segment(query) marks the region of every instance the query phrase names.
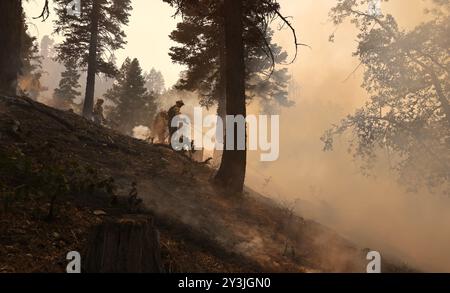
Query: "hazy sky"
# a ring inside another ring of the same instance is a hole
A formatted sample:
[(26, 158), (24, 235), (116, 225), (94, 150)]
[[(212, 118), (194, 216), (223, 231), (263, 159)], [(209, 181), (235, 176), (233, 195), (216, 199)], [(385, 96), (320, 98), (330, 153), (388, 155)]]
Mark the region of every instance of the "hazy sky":
[[(431, 270), (450, 270), (450, 255), (447, 250), (450, 245), (450, 236), (442, 231), (448, 231), (450, 220), (450, 205), (448, 199), (437, 199), (427, 194), (408, 195), (392, 180), (395, 176), (386, 169), (375, 178), (364, 178), (346, 151), (347, 145), (344, 139), (337, 141), (336, 152), (323, 153), (320, 137), (325, 130), (364, 103), (367, 95), (361, 88), (361, 69), (344, 82), (359, 62), (352, 54), (356, 46), (356, 32), (349, 23), (337, 28), (335, 44), (328, 42), (328, 37), (336, 29), (328, 20), (328, 13), (335, 0), (280, 0), (283, 15), (294, 17), (292, 21), (301, 42), (309, 44), (312, 49), (301, 48), (298, 60), (288, 68), (300, 89), (291, 97), (297, 105), (281, 113), (281, 142), (280, 159), (275, 163), (259, 164), (257, 154), (251, 153), (249, 158), (247, 184), (271, 197), (287, 202), (300, 198), (306, 202), (302, 206), (306, 215), (330, 226), (366, 247), (377, 248), (396, 253), (406, 262)], [(144, 71), (154, 67), (163, 72), (167, 86), (174, 85), (182, 68), (171, 62), (168, 51), (172, 44), (168, 37), (178, 21), (171, 17), (175, 11), (160, 0), (134, 0), (129, 27), (125, 27), (128, 43), (125, 48), (117, 53), (119, 63), (127, 56), (139, 58)], [(402, 28), (417, 25), (422, 19), (426, 0), (392, 0), (387, 4), (383, 2), (382, 9), (394, 15)], [(43, 0), (34, 0), (24, 5), (31, 24), (30, 30), (41, 37), (52, 32), (52, 17), (44, 23), (31, 19), (31, 15), (39, 15)], [(292, 54), (293, 44), (291, 33), (285, 30), (276, 34), (276, 40)], [(263, 187), (264, 178), (273, 177), (269, 185)], [(256, 105), (252, 104), (249, 111), (256, 111)]]
[[(124, 49), (115, 53), (120, 64), (127, 56), (138, 58), (144, 70), (148, 70), (152, 67), (162, 71), (168, 86), (173, 85), (178, 78), (180, 72), (183, 68), (179, 65), (172, 63), (168, 54), (169, 48), (175, 44), (167, 37), (176, 27), (177, 19), (172, 17), (175, 11), (167, 4), (160, 0), (132, 0), (133, 9), (128, 27), (123, 27), (127, 35), (127, 44)], [(348, 51), (336, 52), (336, 54), (325, 56), (319, 56), (319, 50), (333, 29), (327, 21), (328, 10), (334, 2), (333, 0), (280, 0), (283, 13), (288, 16), (294, 16), (293, 24), (303, 41), (313, 46), (314, 58), (319, 59), (326, 57), (327, 62), (336, 58), (341, 58), (344, 53), (346, 59), (350, 61), (350, 55)], [(51, 35), (53, 31), (52, 27), (55, 14), (52, 8), (50, 17), (45, 23), (31, 18), (40, 14), (43, 2), (42, 0), (32, 0), (23, 4), (30, 24), (30, 32), (40, 38), (45, 35)], [(281, 42), (286, 44), (286, 49), (292, 53), (292, 43), (289, 32), (285, 30), (277, 35)], [(312, 58), (311, 52), (303, 48), (302, 52), (307, 55), (301, 55), (297, 63), (289, 68), (295, 72), (301, 69), (301, 63), (307, 62), (306, 58)], [(418, 3), (422, 0), (392, 0), (394, 6), (401, 6), (407, 3), (410, 8), (412, 3)], [(414, 18), (417, 13), (417, 9), (410, 9), (409, 19)], [(317, 34), (321, 37), (321, 41), (316, 41)], [(52, 36), (57, 40), (57, 36)]]
[[(175, 10), (161, 0), (132, 0), (133, 10), (131, 14), (129, 26), (124, 27), (127, 37), (127, 44), (123, 50), (116, 52), (119, 64), (128, 56), (132, 58), (138, 58), (144, 70), (148, 71), (153, 67), (161, 71), (166, 79), (166, 85), (170, 86), (174, 84), (178, 78), (179, 73), (183, 67), (172, 63), (168, 54), (169, 49), (174, 43), (170, 41), (168, 36), (176, 26), (177, 21), (172, 16)], [(52, 27), (55, 14), (51, 8), (51, 14), (49, 19), (44, 22), (38, 20), (34, 20), (31, 16), (39, 15), (42, 8), (43, 1), (39, 0), (33, 0), (23, 4), (28, 17), (28, 22), (35, 25), (30, 25), (30, 32), (40, 38), (45, 35), (50, 35), (53, 31)], [(55, 34), (54, 38), (59, 39)]]

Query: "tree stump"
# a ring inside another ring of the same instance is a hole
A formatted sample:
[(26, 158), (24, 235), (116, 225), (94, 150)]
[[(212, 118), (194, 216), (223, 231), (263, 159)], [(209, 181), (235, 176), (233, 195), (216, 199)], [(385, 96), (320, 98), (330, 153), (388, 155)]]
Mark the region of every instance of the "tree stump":
[(127, 216), (118, 220), (107, 220), (94, 228), (88, 240), (87, 246), (82, 261), (83, 271), (87, 273), (159, 273), (163, 272), (160, 253), (159, 233), (154, 226), (151, 218), (143, 216)]

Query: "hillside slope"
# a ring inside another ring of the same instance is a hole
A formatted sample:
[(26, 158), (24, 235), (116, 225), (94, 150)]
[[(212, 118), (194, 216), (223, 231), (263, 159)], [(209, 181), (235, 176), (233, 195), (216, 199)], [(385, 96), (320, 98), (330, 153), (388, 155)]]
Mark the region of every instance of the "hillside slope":
[[(114, 180), (109, 190), (120, 196), (119, 204), (112, 204), (107, 192), (101, 196), (87, 196), (81, 193), (64, 198), (56, 197), (56, 218), (52, 221), (43, 221), (41, 216), (32, 216), (48, 207), (48, 200), (30, 199), (13, 201), (12, 207), (0, 215), (0, 271), (63, 271), (65, 267), (65, 253), (71, 250), (82, 249), (90, 227), (108, 217), (129, 213), (150, 213), (155, 219), (157, 227), (160, 231), (164, 265), (167, 271), (184, 272), (364, 272), (366, 267), (365, 252), (328, 229), (314, 222), (305, 220), (280, 207), (276, 203), (249, 190), (241, 197), (231, 197), (210, 183), (214, 171), (205, 165), (194, 162), (164, 146), (156, 145), (121, 135), (114, 131), (98, 126), (71, 112), (63, 112), (24, 98), (0, 97), (0, 152), (7, 157), (21, 156), (28, 158), (42, 166), (56, 164), (65, 166), (62, 172), (76, 173), (80, 170), (88, 170), (87, 180)], [(132, 182), (136, 182), (139, 196), (143, 201), (143, 207), (133, 208), (127, 205), (127, 198)], [(384, 271), (397, 271), (405, 269), (384, 264)]]

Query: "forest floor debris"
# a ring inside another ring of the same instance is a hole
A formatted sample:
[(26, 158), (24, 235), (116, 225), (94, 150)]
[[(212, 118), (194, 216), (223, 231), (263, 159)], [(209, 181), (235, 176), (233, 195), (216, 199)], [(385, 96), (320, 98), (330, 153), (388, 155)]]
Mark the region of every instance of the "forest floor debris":
[[(25, 200), (13, 202), (11, 210), (0, 215), (0, 272), (64, 272), (66, 263), (65, 255), (72, 250), (82, 250), (90, 227), (108, 217), (118, 217), (130, 212), (127, 202), (131, 184), (136, 181), (138, 196), (143, 202), (143, 210), (132, 209), (133, 213), (147, 213), (154, 217), (156, 227), (160, 230), (163, 262), (166, 271), (173, 272), (364, 272), (366, 265), (364, 251), (325, 227), (297, 216), (288, 215), (274, 202), (248, 189), (242, 197), (230, 197), (209, 182), (214, 172), (207, 165), (195, 162), (183, 155), (174, 152), (169, 148), (134, 139), (94, 124), (71, 112), (62, 112), (32, 101), (0, 97), (0, 152), (9, 156), (19, 153), (38, 162), (74, 162), (89, 173), (86, 177), (92, 186), (101, 186), (103, 191), (95, 196), (74, 196), (56, 200), (55, 219), (50, 222), (41, 220), (49, 207), (48, 199)], [(384, 263), (384, 271), (410, 271), (405, 267)], [(120, 199), (118, 204), (113, 205), (110, 192)], [(12, 125), (20, 125), (16, 131), (10, 131)], [(191, 176), (186, 175), (185, 169), (190, 169)]]

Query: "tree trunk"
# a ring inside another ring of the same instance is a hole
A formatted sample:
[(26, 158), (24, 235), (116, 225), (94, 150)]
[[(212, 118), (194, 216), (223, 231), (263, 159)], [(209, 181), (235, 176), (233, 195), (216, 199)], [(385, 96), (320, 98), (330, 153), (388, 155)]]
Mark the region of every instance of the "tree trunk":
[[(217, 117), (218, 115), (217, 121), (222, 120), (220, 121), (224, 122), (226, 118), (226, 62), (225, 41), (224, 32), (223, 34), (223, 38), (221, 38), (219, 57), (220, 64), (219, 67), (219, 81), (217, 93), (217, 105), (218, 103), (217, 112)], [(218, 166), (220, 163), (224, 151), (215, 149), (213, 156), (213, 161), (215, 166)], [(219, 133), (219, 127), (216, 133), (216, 138), (217, 142), (223, 144), (225, 139), (225, 134), (221, 128)], [(216, 124), (219, 126), (219, 123)]]
[(159, 273), (163, 272), (160, 253), (159, 235), (150, 218), (143, 216), (129, 216), (123, 219), (114, 221), (107, 221), (95, 227), (89, 238), (82, 260), (83, 271), (87, 273)]
[(95, 80), (97, 72), (97, 53), (98, 41), (99, 19), (100, 7), (97, 1), (93, 1), (91, 20), (90, 40), (88, 61), (87, 78), (85, 97), (84, 101), (83, 110), (83, 116), (91, 119), (94, 105), (95, 83)]
[[(225, 142), (225, 136), (224, 129), (219, 129), (219, 120), (223, 122), (225, 122), (226, 116), (226, 100), (225, 93), (222, 95), (218, 96), (217, 120), (217, 122), (216, 126), (217, 128), (216, 135), (216, 139), (218, 144), (224, 144)], [(213, 155), (213, 166), (219, 166), (223, 155), (223, 151), (219, 149), (215, 149)]]
[(23, 20), (22, 16), (23, 12), (22, 7), (21, 0), (1, 0), (0, 3), (0, 93), (7, 95), (15, 95), (17, 86), (17, 78), (19, 74), (21, 66), (20, 53), (22, 44), (21, 44), (23, 29)]
[(219, 81), (217, 93), (218, 95), (217, 100), (218, 98), (218, 107), (217, 111), (218, 116), (224, 120), (226, 117), (226, 99), (227, 85), (226, 81), (227, 69), (227, 60), (226, 47), (225, 16), (222, 16), (220, 25), (222, 26), (221, 31), (221, 36), (219, 42)]
[[(241, 115), (246, 117), (245, 88), (245, 73), (244, 54), (243, 31), (243, 0), (224, 0), (225, 24), (226, 69), (226, 114), (236, 116)], [(222, 158), (221, 166), (215, 178), (217, 183), (225, 187), (230, 193), (239, 193), (243, 191), (246, 167), (246, 149), (242, 150), (238, 150), (238, 136), (237, 125), (234, 125), (234, 150), (229, 150), (225, 149)], [(246, 135), (244, 135), (244, 146), (246, 141)], [(229, 138), (225, 135), (225, 141)]]

